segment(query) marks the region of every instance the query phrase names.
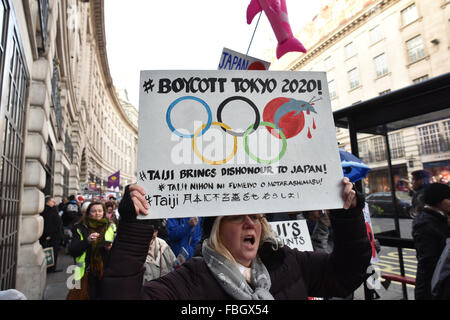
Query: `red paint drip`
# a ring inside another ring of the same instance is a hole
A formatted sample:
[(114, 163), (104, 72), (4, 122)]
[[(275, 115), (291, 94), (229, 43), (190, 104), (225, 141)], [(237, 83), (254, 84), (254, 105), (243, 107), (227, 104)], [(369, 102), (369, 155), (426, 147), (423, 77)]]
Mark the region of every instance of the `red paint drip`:
[(310, 115), (310, 110), (311, 109), (307, 108), (307, 115)]
[(311, 131), (310, 133), (310, 129), (308, 126), (308, 135), (307, 136), (310, 140), (312, 138)]
[(313, 119), (313, 128), (315, 131), (316, 128), (315, 119)]

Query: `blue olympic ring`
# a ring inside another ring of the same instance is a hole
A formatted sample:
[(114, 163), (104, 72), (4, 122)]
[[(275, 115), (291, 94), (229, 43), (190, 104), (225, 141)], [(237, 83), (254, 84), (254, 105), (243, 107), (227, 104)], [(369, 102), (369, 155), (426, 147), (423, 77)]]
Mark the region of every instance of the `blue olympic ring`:
[(170, 116), (171, 114), (172, 109), (181, 101), (186, 100), (194, 100), (200, 102), (205, 108), (208, 115), (208, 120), (206, 126), (201, 132), (199, 136), (203, 135), (210, 127), (212, 123), (212, 113), (210, 108), (207, 103), (203, 100), (199, 98), (191, 96), (185, 96), (177, 99), (170, 105), (167, 111), (166, 116), (166, 121), (171, 131), (177, 135), (182, 138), (192, 138), (194, 137), (194, 133), (190, 135), (181, 133), (173, 127)]

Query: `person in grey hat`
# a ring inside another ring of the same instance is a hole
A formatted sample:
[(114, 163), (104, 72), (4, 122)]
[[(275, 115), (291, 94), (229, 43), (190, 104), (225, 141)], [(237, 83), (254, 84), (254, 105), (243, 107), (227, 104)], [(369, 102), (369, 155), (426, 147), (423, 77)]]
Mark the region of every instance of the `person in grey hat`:
[(446, 244), (446, 240), (450, 235), (449, 221), (450, 209), (450, 187), (444, 184), (438, 183), (432, 183), (424, 189), (424, 208), (421, 210), (413, 221), (412, 228), (412, 234), (414, 242), (418, 264), (417, 265), (415, 292), (415, 300), (432, 300), (431, 281), (437, 263)]
[(143, 267), (153, 232), (152, 220), (136, 219), (137, 214), (147, 215), (149, 207), (145, 197), (145, 189), (138, 185), (127, 186), (119, 208), (121, 219), (119, 225), (118, 234), (111, 252), (110, 262), (104, 273), (101, 286), (101, 299), (117, 299), (240, 300), (306, 299), (310, 297), (345, 297), (358, 288), (369, 275), (367, 271), (371, 256), (371, 247), (367, 236), (363, 213), (364, 199), (363, 195), (353, 190), (353, 184), (345, 177), (342, 184), (344, 205), (342, 209), (331, 210), (330, 219), (334, 229), (335, 244), (333, 253), (303, 252), (281, 245), (265, 217), (257, 213), (204, 218), (203, 231), (207, 238), (203, 239), (201, 256), (192, 258), (173, 271), (160, 278), (142, 284)]
[(424, 207), (424, 191), (426, 187), (430, 184), (431, 179), (431, 175), (428, 171), (424, 170), (416, 170), (411, 173), (411, 183), (405, 179), (401, 179), (405, 183), (411, 197), (412, 197), (411, 202), (412, 205), (410, 214), (414, 218)]

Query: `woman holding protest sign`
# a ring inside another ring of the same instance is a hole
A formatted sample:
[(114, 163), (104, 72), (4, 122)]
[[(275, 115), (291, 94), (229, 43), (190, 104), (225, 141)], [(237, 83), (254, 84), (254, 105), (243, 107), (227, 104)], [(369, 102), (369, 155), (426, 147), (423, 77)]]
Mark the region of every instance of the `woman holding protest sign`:
[(138, 214), (148, 215), (148, 204), (145, 198), (145, 191), (141, 186), (133, 185), (127, 186), (124, 197), (119, 207), (121, 218), (117, 237), (111, 253), (111, 262), (105, 271), (101, 288), (101, 299), (207, 299), (224, 300), (235, 299), (239, 300), (304, 299), (311, 297), (346, 296), (358, 288), (367, 277), (366, 270), (370, 263), (371, 249), (366, 232), (362, 210), (364, 203), (363, 196), (353, 190), (353, 185), (344, 177), (343, 184), (344, 209), (330, 211), (330, 219), (335, 231), (335, 245), (332, 253), (301, 252), (284, 246), (280, 246), (264, 216), (257, 214), (210, 217), (205, 218), (203, 226), (206, 237), (202, 245), (202, 257), (192, 258), (176, 270), (158, 279), (142, 284), (143, 268), (152, 234), (151, 220), (136, 220)]

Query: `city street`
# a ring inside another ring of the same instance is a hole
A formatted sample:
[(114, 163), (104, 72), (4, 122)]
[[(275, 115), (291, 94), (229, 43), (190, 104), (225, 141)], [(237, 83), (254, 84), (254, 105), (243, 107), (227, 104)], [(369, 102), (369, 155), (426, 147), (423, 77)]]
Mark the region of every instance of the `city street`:
[[(376, 265), (380, 272), (389, 274), (400, 275), (400, 267), (397, 248), (382, 246), (379, 255), (379, 261)], [(405, 270), (405, 276), (415, 278), (417, 266), (416, 253), (414, 249), (403, 249), (402, 251)], [(393, 281), (386, 291), (382, 286), (378, 292), (381, 295), (381, 299), (386, 300), (396, 300), (403, 299), (402, 286), (399, 282), (395, 282)], [(381, 232), (387, 231), (395, 229), (394, 220), (393, 218), (372, 218), (372, 224), (375, 234)], [(399, 219), (401, 238), (412, 238), (411, 231), (413, 219)], [(414, 286), (407, 283), (407, 296), (408, 300), (414, 300)]]
[[(449, 216), (450, 209), (444, 205), (450, 191), (450, 30), (450, 0), (329, 0), (311, 1), (231, 0), (219, 7), (220, 1), (129, 1), (125, 7), (121, 1), (89, 0), (33, 1), (1, 0), (0, 13), (2, 36), (0, 47), (0, 169), (0, 292), (15, 288), (29, 300), (64, 300), (74, 282), (74, 258), (62, 247), (54, 274), (52, 248), (56, 248), (73, 226), (71, 254), (93, 277), (102, 277), (111, 243), (122, 249), (123, 236), (117, 237), (118, 205), (130, 194), (146, 218), (183, 222), (191, 233), (171, 235), (168, 226), (161, 238), (173, 237), (183, 239), (180, 244), (167, 240), (176, 258), (181, 248), (194, 250), (197, 235), (214, 237), (197, 222), (197, 217), (231, 216), (213, 225), (219, 241), (210, 249), (242, 267), (257, 266), (258, 240), (270, 234), (264, 220), (254, 213), (293, 213), (338, 208), (352, 199), (350, 182), (340, 186), (343, 175), (364, 191), (372, 226), (360, 224), (338, 226), (339, 220), (334, 222), (336, 250), (331, 259), (308, 260), (308, 268), (286, 255), (286, 266), (276, 261), (281, 255), (267, 256), (268, 267), (258, 271), (271, 276), (271, 283), (255, 272), (248, 288), (240, 277), (233, 277), (239, 290), (227, 291), (228, 282), (212, 276), (225, 274), (208, 263), (211, 274), (200, 269), (203, 280), (183, 285), (163, 284), (178, 300), (224, 299), (224, 292), (239, 300), (243, 297), (301, 299), (313, 294), (325, 296), (344, 295), (355, 288), (365, 273), (369, 279), (353, 293), (353, 300), (413, 300), (417, 270), (416, 246), (420, 257), (439, 254), (449, 236), (446, 220), (435, 222), (440, 232), (424, 230), (423, 243), (412, 244), (412, 217), (420, 214), (426, 228), (435, 211)], [(137, 274), (125, 251), (116, 258), (124, 266), (111, 271), (111, 290), (99, 291), (91, 280), (92, 298), (125, 298), (134, 292), (122, 290), (121, 275)], [(289, 238), (288, 245), (306, 245), (298, 250), (319, 250), (315, 241), (304, 241), (314, 229), (304, 223), (301, 236), (296, 224), (284, 221), (277, 229)], [(367, 269), (369, 251), (352, 251), (352, 245), (367, 234), (382, 243), (378, 257)], [(170, 271), (174, 263), (168, 259), (166, 269), (161, 265), (163, 250), (154, 250), (155, 269)], [(250, 220), (263, 226), (250, 233), (244, 227)], [(323, 223), (324, 245), (329, 222), (322, 214)], [(168, 297), (163, 290), (153, 290), (158, 298)], [(309, 288), (301, 281), (308, 276)], [(392, 213), (399, 217), (397, 228)], [(243, 275), (249, 270), (238, 268)]]

